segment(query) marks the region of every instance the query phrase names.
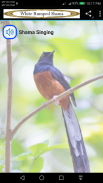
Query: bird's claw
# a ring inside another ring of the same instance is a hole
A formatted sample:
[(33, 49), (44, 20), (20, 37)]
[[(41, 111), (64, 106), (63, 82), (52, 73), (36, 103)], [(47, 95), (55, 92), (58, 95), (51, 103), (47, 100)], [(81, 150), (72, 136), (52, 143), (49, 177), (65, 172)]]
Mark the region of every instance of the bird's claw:
[(55, 97), (54, 95), (52, 99), (55, 103), (55, 105), (59, 105), (59, 101), (55, 98), (57, 98), (57, 95), (55, 95)]
[(44, 102), (43, 101), (42, 106), (45, 107), (48, 111), (49, 109), (49, 107), (45, 105), (47, 104)]

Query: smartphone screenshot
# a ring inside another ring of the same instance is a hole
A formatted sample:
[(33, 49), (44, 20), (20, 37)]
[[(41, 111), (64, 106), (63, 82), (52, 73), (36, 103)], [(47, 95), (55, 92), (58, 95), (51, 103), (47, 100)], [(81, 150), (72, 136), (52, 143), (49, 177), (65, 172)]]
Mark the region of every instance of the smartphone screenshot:
[(30, 181), (41, 182), (47, 182), (51, 181), (62, 182), (67, 182), (70, 180), (80, 181), (78, 180), (89, 180), (89, 178), (95, 179), (102, 175), (103, 171), (103, 1), (93, 2), (70, 2), (66, 1), (54, 2), (39, 2), (27, 1), (24, 3), (18, 0), (16, 1), (1, 1), (0, 8), (0, 171), (2, 178), (14, 181), (15, 179), (19, 182), (26, 182)]

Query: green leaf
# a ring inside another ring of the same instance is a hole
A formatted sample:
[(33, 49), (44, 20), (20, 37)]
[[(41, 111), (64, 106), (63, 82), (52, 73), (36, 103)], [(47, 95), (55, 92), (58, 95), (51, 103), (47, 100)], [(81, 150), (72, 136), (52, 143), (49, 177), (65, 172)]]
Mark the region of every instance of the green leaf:
[(19, 155), (12, 159), (13, 160), (21, 161), (26, 159), (30, 154), (31, 156), (31, 152), (26, 152), (28, 153), (23, 153)]
[(39, 157), (41, 154), (45, 154), (44, 153), (55, 149), (64, 149), (62, 148), (67, 149), (69, 149), (69, 145), (66, 143), (62, 143), (64, 144), (57, 144), (46, 148), (41, 151), (38, 155)]
[(40, 172), (43, 167), (44, 161), (45, 160), (41, 157), (39, 157), (35, 159), (32, 164), (29, 170), (29, 172), (36, 172), (34, 173), (39, 172)]
[(17, 139), (14, 139), (12, 140), (11, 151), (14, 156), (18, 156), (20, 154), (24, 152), (24, 149), (22, 145)]
[(97, 153), (100, 158), (103, 158), (103, 124), (100, 124), (100, 128), (99, 133), (97, 132), (92, 133), (92, 135), (86, 138), (86, 140), (93, 148)]
[(37, 155), (38, 155), (38, 153), (42, 152), (42, 150), (47, 148), (49, 141), (47, 140), (48, 141), (44, 141), (44, 143), (39, 143), (35, 145), (29, 147), (29, 149), (32, 153), (34, 157)]
[(21, 163), (20, 169), (24, 172), (28, 172), (29, 166), (30, 168), (34, 160), (34, 158), (30, 156), (29, 156), (24, 160), (22, 160), (22, 165)]

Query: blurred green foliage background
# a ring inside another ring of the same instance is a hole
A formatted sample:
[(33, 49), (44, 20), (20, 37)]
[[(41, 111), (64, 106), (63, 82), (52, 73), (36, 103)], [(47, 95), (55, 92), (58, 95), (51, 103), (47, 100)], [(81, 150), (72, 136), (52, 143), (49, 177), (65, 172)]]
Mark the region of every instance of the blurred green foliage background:
[[(17, 27), (17, 37), (13, 40), (11, 40), (12, 46), (12, 61), (13, 85), (12, 108), (11, 128), (14, 128), (23, 117), (38, 107), (44, 102), (46, 101), (40, 94), (37, 89), (33, 79), (33, 71), (34, 67), (41, 55), (43, 51), (50, 52), (54, 50), (54, 66), (58, 68), (63, 74), (68, 75), (74, 78), (70, 84), (72, 87), (84, 81), (103, 73), (103, 21), (12, 21), (11, 23)], [(45, 109), (41, 110), (38, 114), (35, 115), (22, 125), (13, 138), (11, 148), (11, 168), (12, 172), (62, 172), (73, 172), (72, 160), (69, 149), (64, 123), (60, 106), (56, 105), (51, 105), (49, 110)], [(103, 78), (79, 89), (74, 93), (76, 99), (77, 107), (74, 107), (78, 120), (80, 124), (84, 140), (90, 164), (90, 172), (103, 172)], [(7, 64), (6, 41), (2, 35), (2, 30), (0, 24), (0, 128), (5, 131), (6, 108), (7, 98)], [(1, 130), (0, 131), (0, 172), (4, 171), (4, 139)], [(43, 31), (49, 30), (50, 31), (54, 31), (54, 35), (47, 35), (19, 34), (19, 30), (30, 31), (42, 30)]]

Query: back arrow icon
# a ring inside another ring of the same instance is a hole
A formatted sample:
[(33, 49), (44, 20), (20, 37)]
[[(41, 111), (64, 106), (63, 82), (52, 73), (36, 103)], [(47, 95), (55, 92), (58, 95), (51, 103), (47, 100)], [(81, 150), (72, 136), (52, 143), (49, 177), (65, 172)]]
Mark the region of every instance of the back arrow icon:
[(25, 180), (25, 175), (24, 175), (20, 177), (20, 179)]

